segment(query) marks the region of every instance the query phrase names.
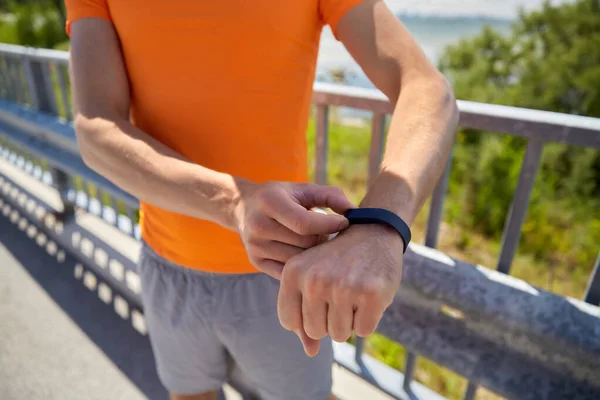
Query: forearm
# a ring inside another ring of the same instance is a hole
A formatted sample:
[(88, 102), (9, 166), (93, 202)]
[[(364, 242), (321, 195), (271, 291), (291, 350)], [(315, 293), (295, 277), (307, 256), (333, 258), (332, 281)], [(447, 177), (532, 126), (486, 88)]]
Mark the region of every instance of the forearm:
[(403, 87), (396, 103), (388, 134), (386, 149), (379, 173), (370, 187), (361, 207), (383, 207), (396, 213), (408, 223), (411, 224), (425, 201), (431, 194), (444, 169), (451, 150), (458, 121), (458, 112), (455, 99), (449, 84), (441, 77), (427, 79), (423, 77), (406, 83)]
[(235, 206), (239, 196), (239, 186), (247, 183), (228, 174), (217, 172), (193, 163), (132, 125), (129, 121), (117, 118), (104, 119), (100, 118), (89, 119), (79, 116), (76, 122), (77, 137), (82, 156), (87, 165), (129, 193), (142, 200), (167, 210), (214, 222), (230, 229), (237, 229), (234, 219)]

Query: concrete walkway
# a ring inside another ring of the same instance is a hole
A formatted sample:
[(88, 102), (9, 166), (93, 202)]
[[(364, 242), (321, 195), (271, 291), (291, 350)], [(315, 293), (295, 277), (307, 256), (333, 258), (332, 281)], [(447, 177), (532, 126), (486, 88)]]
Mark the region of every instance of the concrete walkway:
[(166, 392), (158, 382), (148, 338), (141, 335), (115, 313), (111, 307), (99, 301), (96, 295), (73, 278), (73, 271), (60, 264), (30, 240), (3, 216), (0, 216), (0, 400), (43, 399), (79, 400), (84, 399), (166, 399)]

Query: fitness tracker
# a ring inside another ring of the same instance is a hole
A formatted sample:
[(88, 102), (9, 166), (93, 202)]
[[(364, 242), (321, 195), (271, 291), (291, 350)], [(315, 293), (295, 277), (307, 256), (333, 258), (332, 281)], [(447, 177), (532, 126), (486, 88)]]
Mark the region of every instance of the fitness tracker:
[(404, 244), (404, 254), (406, 251), (411, 238), (411, 231), (408, 225), (397, 215), (385, 209), (377, 208), (357, 208), (349, 210), (345, 213), (345, 217), (349, 220), (350, 225), (357, 224), (377, 224), (386, 225), (396, 230), (403, 240)]

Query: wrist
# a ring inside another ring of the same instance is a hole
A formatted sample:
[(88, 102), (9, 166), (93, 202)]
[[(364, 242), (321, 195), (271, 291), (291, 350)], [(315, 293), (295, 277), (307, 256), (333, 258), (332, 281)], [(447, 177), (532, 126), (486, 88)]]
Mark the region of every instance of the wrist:
[(251, 181), (241, 178), (233, 177), (233, 186), (231, 189), (231, 194), (229, 197), (229, 203), (227, 209), (227, 216), (232, 230), (239, 233), (241, 231), (246, 210), (247, 199), (255, 192), (259, 185)]
[(416, 196), (407, 181), (398, 175), (382, 167), (382, 171), (377, 176), (371, 185), (365, 197), (358, 207), (363, 208), (383, 208), (399, 216), (404, 222), (410, 226), (414, 220), (417, 208), (415, 202)]
[(370, 207), (368, 208), (360, 208), (349, 210), (345, 215), (351, 225), (377, 225), (386, 227), (388, 231), (393, 231), (396, 235), (400, 237), (403, 243), (403, 253), (406, 251), (412, 235), (409, 227), (401, 217), (390, 211), (379, 207), (375, 208)]
[(352, 225), (341, 233), (347, 234), (355, 234), (373, 241), (373, 242), (383, 244), (387, 247), (396, 251), (400, 254), (404, 254), (404, 241), (397, 231), (387, 225), (379, 224), (367, 224), (363, 225)]

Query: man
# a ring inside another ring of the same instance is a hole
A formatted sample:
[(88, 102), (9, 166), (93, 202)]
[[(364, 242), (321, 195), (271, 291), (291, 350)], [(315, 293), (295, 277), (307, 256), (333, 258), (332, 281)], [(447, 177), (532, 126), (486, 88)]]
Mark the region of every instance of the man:
[[(396, 104), (382, 167), (359, 207), (385, 208), (410, 224), (440, 177), (451, 147), (458, 114), (450, 85), (429, 62), (414, 40), (381, 0), (208, 1), (204, 0), (67, 0), (76, 131), (82, 156), (89, 166), (141, 200), (141, 224), (145, 245), (140, 258), (143, 300), (159, 375), (174, 399), (213, 399), (226, 378), (226, 354), (230, 355), (265, 400), (326, 399), (331, 391), (332, 340), (344, 341), (354, 332), (362, 337), (372, 333), (399, 286), (404, 242), (399, 234), (384, 225), (351, 225), (341, 214), (354, 207), (338, 188), (308, 184), (305, 137), (321, 29), (327, 23), (375, 85)], [(324, 215), (309, 210), (326, 206), (338, 214)], [(322, 241), (323, 235), (341, 232), (333, 241)]]

